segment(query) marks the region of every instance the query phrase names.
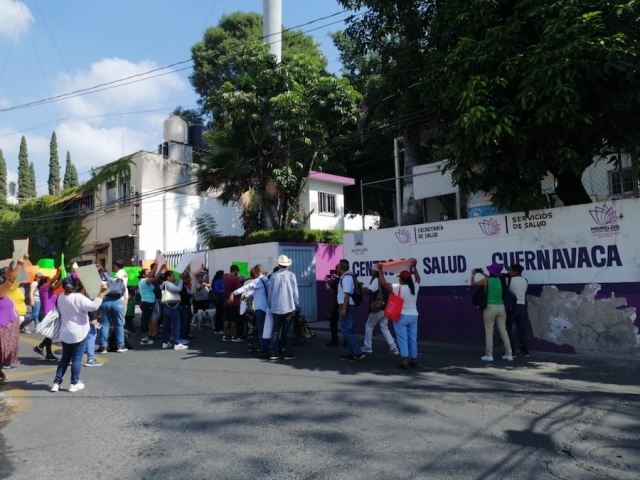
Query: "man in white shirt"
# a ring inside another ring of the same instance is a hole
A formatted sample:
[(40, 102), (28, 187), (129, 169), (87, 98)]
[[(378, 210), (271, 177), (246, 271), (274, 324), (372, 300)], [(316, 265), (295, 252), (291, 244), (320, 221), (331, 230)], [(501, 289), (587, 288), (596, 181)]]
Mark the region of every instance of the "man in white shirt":
[(356, 362), (364, 358), (364, 354), (354, 336), (353, 328), (356, 312), (356, 306), (352, 297), (355, 290), (355, 277), (349, 269), (349, 260), (343, 259), (338, 264), (337, 272), (340, 277), (338, 288), (337, 299), (340, 310), (340, 328), (347, 345), (347, 354), (339, 357), (339, 359), (352, 362)]
[[(299, 294), (296, 275), (287, 269), (294, 263), (285, 255), (280, 255), (277, 260), (279, 268), (277, 272), (273, 273), (269, 280), (268, 291), (268, 304), (273, 316), (273, 328), (271, 337), (270, 356), (270, 360), (279, 360), (283, 358), (286, 360), (293, 360), (298, 357), (292, 353), (292, 347), (294, 338), (293, 325), (293, 314), (298, 307), (299, 301)], [(280, 334), (282, 328), (284, 344), (284, 356), (280, 355), (278, 351)]]
[[(364, 345), (361, 350), (366, 353), (372, 353), (372, 341), (373, 331), (376, 325), (380, 324), (380, 329), (382, 334), (389, 346), (388, 354), (393, 355), (399, 355), (399, 351), (396, 345), (395, 341), (388, 328), (388, 320), (384, 315), (384, 305), (388, 297), (388, 293), (383, 289), (380, 288), (378, 277), (380, 272), (372, 268), (370, 285), (363, 287), (364, 294), (370, 294), (369, 310), (370, 312), (365, 327), (365, 334)], [(378, 294), (382, 294), (384, 304), (375, 306), (377, 311), (374, 312), (374, 304), (377, 300)]]
[[(247, 281), (242, 287), (233, 292), (233, 296), (244, 295), (244, 298), (253, 298), (253, 303), (256, 322), (256, 327), (258, 331), (260, 344), (260, 354), (261, 358), (268, 358), (268, 346), (272, 331), (264, 332), (265, 323), (268, 306), (269, 280), (264, 274), (264, 269), (262, 265), (258, 264), (253, 269), (257, 277), (251, 281)], [(250, 348), (254, 348), (251, 342)]]
[[(510, 266), (508, 273), (508, 281), (509, 289), (515, 296), (517, 300), (515, 308), (513, 312), (509, 314), (506, 323), (506, 328), (510, 338), (512, 335), (513, 325), (515, 324), (520, 344), (520, 354), (524, 357), (530, 357), (526, 332), (525, 323), (526, 295), (528, 287), (528, 283), (526, 279), (521, 276), (524, 269), (520, 264), (515, 264)], [(512, 337), (511, 344), (514, 344)]]

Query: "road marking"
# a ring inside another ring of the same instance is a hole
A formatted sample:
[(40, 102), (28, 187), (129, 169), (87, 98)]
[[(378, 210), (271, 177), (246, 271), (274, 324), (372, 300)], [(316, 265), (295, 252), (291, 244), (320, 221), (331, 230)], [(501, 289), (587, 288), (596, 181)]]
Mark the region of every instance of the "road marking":
[(0, 392), (0, 402), (4, 406), (9, 408), (4, 409), (0, 409), (0, 422), (7, 421), (9, 420), (11, 415), (21, 412), (27, 409), (31, 402), (28, 398), (29, 393), (21, 389), (15, 389), (9, 386)]
[[(30, 345), (35, 346), (40, 346), (41, 341), (35, 338), (28, 338), (21, 334), (20, 342)], [(108, 363), (109, 360), (103, 356), (95, 356), (96, 360), (102, 363)], [(53, 345), (57, 350), (53, 353), (61, 354), (62, 352), (61, 347)], [(83, 363), (85, 361), (83, 358)]]
[(52, 373), (57, 371), (57, 367), (52, 367), (48, 368), (45, 368), (33, 370), (29, 370), (22, 372), (10, 373), (6, 373), (7, 382), (9, 381), (28, 376), (31, 376)]

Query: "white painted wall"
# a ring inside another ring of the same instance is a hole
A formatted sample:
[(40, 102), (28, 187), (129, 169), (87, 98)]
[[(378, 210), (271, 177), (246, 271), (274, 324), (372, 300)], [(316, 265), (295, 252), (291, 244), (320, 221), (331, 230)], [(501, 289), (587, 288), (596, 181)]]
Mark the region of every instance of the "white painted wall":
[(208, 254), (208, 266), (211, 279), (217, 270), (222, 270), (228, 273), (232, 262), (236, 261), (241, 262), (248, 262), (250, 267), (260, 263), (264, 268), (266, 273), (271, 273), (277, 265), (277, 258), (279, 254), (279, 244), (275, 241), (270, 243), (210, 250)]
[[(344, 196), (343, 185), (311, 178), (308, 179), (306, 188), (309, 204), (306, 214), (313, 210), (309, 220), (307, 228), (320, 230), (343, 229), (345, 224), (344, 217)], [(318, 214), (318, 192), (328, 193), (336, 195), (336, 215), (322, 214)]]
[(141, 201), (140, 209), (141, 213), (141, 224), (139, 228), (139, 250), (145, 252), (145, 259), (155, 258), (155, 250), (169, 251), (193, 248), (203, 240), (197, 235), (195, 219), (199, 216), (206, 213), (212, 214), (217, 221), (219, 231), (224, 235), (242, 235), (243, 231), (236, 208), (231, 206), (224, 207), (221, 202), (214, 198), (166, 192), (162, 194)]

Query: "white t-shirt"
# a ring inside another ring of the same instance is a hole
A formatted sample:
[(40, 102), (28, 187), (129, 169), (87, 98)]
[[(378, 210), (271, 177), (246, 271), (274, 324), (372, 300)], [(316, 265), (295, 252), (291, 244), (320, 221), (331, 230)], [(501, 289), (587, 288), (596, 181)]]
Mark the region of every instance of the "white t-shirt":
[(368, 286), (365, 287), (367, 288), (373, 292), (375, 292), (379, 290), (379, 282), (378, 278), (374, 278)]
[(342, 306), (344, 302), (345, 292), (351, 295), (349, 299), (349, 305), (355, 305), (352, 296), (354, 292), (355, 286), (354, 282), (354, 278), (351, 272), (347, 272), (343, 274), (339, 282), (338, 287), (337, 300), (339, 305)]
[(404, 300), (402, 311), (401, 313), (405, 315), (419, 315), (416, 304), (418, 296), (418, 293), (420, 286), (418, 283), (414, 282), (414, 287), (415, 295), (411, 295), (411, 291), (408, 285), (393, 284), (393, 293), (397, 296), (399, 292), (399, 288), (401, 288), (399, 296)]
[(526, 279), (520, 276), (515, 276), (510, 278), (509, 290), (516, 296), (517, 300), (517, 304), (522, 305), (526, 305), (526, 294), (528, 286), (528, 283)]
[(102, 303), (102, 298), (97, 297), (92, 301), (87, 297), (79, 293), (73, 293), (68, 296), (63, 293), (59, 295), (57, 303), (60, 314), (60, 330), (59, 337), (61, 341), (70, 344), (78, 343), (85, 339), (89, 331), (89, 321), (87, 312), (92, 312), (98, 310)]
[(128, 287), (128, 276), (127, 272), (123, 269), (121, 269), (116, 272), (116, 277), (122, 279), (125, 286), (125, 291), (123, 297), (125, 301), (127, 300), (129, 296)]

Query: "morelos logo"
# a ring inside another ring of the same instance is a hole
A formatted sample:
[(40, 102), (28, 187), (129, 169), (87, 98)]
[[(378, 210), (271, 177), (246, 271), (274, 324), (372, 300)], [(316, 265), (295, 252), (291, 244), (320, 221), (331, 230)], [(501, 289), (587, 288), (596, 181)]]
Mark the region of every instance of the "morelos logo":
[(411, 243), (412, 239), (412, 235), (410, 231), (406, 229), (399, 229), (395, 234), (398, 241), (402, 244), (407, 244)]
[(501, 234), (501, 227), (498, 221), (494, 219), (486, 219), (479, 223), (482, 232), (487, 236), (495, 236)]
[(362, 246), (363, 244), (363, 234), (361, 233), (356, 233), (354, 236), (354, 241), (356, 246)]
[(599, 225), (603, 226), (610, 225), (614, 225), (618, 223), (618, 219), (617, 212), (612, 208), (605, 205), (601, 207), (597, 206), (592, 210), (589, 211), (594, 221)]
[(589, 210), (591, 217), (598, 226), (591, 228), (591, 234), (604, 234), (607, 236), (619, 233), (620, 229), (620, 225), (617, 223), (619, 218), (616, 211), (610, 206), (605, 205), (603, 206), (596, 206), (593, 210)]

